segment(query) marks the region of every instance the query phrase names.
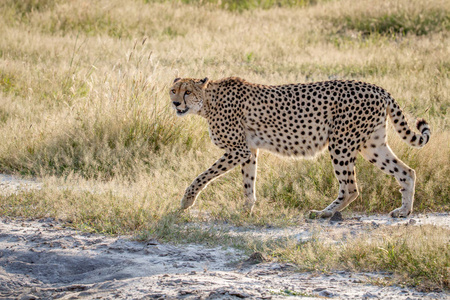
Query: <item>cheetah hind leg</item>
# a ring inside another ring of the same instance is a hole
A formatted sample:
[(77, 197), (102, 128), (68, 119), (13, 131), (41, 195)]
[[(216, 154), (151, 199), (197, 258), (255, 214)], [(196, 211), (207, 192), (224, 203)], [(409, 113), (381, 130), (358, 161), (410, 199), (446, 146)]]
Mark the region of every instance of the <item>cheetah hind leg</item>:
[(397, 158), (388, 145), (384, 144), (378, 145), (372, 143), (372, 145), (377, 147), (370, 147), (365, 148), (361, 151), (361, 155), (367, 160), (382, 170), (386, 174), (394, 176), (401, 187), (400, 191), (402, 195), (402, 206), (390, 212), (390, 216), (395, 218), (402, 217), (406, 217), (411, 214), (413, 207), (416, 174), (414, 170), (410, 168), (399, 159)]
[(257, 170), (257, 163), (258, 149), (250, 149), (251, 153), (251, 157), (245, 162), (241, 164), (242, 170), (241, 168), (243, 178), (243, 182), (244, 192), (246, 198), (243, 210), (247, 214), (251, 214), (253, 210), (254, 205), (256, 201), (255, 192), (255, 185)]
[(339, 182), (339, 193), (337, 198), (328, 206), (324, 209), (319, 211), (317, 210), (311, 210), (309, 213), (309, 219), (322, 218), (330, 218), (337, 212), (342, 210), (358, 197), (359, 194), (357, 186), (354, 162), (356, 158), (356, 152), (349, 157), (342, 154), (334, 149), (329, 148), (336, 176)]

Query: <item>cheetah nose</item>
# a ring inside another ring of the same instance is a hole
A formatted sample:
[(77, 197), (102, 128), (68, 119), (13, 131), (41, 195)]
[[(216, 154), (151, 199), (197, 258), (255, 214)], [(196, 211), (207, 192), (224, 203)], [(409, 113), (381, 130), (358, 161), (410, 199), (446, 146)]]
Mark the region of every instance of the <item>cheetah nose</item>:
[(179, 102), (173, 102), (173, 104), (177, 107), (182, 104)]

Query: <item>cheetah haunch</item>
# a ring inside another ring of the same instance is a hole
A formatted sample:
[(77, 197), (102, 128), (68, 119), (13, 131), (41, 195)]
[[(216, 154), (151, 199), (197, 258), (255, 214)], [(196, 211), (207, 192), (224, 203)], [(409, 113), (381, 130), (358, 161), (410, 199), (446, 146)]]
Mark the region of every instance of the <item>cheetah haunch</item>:
[(400, 108), (387, 91), (369, 83), (350, 81), (333, 81), (273, 86), (253, 84), (239, 78), (226, 78), (215, 81), (204, 79), (176, 78), (170, 90), (170, 98), (178, 116), (197, 114), (207, 119), (211, 138), (214, 144), (227, 152), (208, 169), (197, 177), (187, 189), (181, 203), (183, 210), (193, 206), (199, 193), (208, 183), (240, 164), (242, 168), (246, 209), (251, 212), (255, 202), (255, 185), (258, 149), (264, 149), (284, 156), (311, 157), (328, 147), (335, 173), (339, 183), (339, 195), (328, 207), (320, 211), (311, 211), (310, 217), (331, 217), (334, 213), (343, 209), (358, 197), (358, 191), (355, 173), (355, 161), (358, 153), (387, 174), (394, 176), (401, 186), (402, 206), (389, 213), (393, 217), (406, 217), (412, 212), (415, 188), (415, 171), (402, 162), (387, 145), (386, 128), (388, 114), (395, 129), (405, 142), (414, 147), (421, 148), (430, 140), (430, 128), (424, 119), (418, 119), (416, 126), (421, 134), (416, 134), (410, 129)]

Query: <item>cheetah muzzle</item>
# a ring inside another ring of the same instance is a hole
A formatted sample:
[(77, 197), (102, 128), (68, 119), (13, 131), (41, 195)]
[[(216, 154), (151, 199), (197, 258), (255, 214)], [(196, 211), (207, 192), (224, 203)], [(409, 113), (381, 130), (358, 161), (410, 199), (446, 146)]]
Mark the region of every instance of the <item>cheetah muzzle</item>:
[(176, 109), (178, 117), (179, 116), (181, 116), (187, 113), (189, 109), (188, 106), (187, 108), (183, 110), (177, 109)]
[(239, 78), (226, 78), (215, 81), (205, 79), (176, 78), (170, 90), (170, 97), (178, 115), (197, 114), (207, 119), (212, 142), (225, 151), (224, 155), (215, 162), (212, 166), (197, 177), (187, 189), (181, 203), (182, 210), (192, 206), (201, 190), (210, 182), (238, 165), (242, 168), (246, 211), (251, 212), (255, 203), (255, 186), (258, 152), (260, 148), (283, 156), (300, 157), (312, 157), (328, 148), (336, 177), (339, 182), (339, 192), (337, 198), (323, 210), (314, 210), (310, 212), (310, 218), (327, 218), (342, 210), (358, 197), (359, 193), (356, 180), (355, 163), (358, 153), (364, 158), (387, 174), (394, 176), (401, 187), (402, 205), (389, 214), (393, 217), (406, 217), (413, 211), (416, 173), (399, 159), (388, 146), (386, 128), (388, 115), (398, 134), (412, 147), (421, 148), (429, 141), (431, 132), (427, 122), (421, 118), (417, 120), (416, 127), (420, 134), (416, 133), (409, 127), (400, 107), (387, 91), (372, 84), (355, 81), (330, 81), (302, 84), (293, 84), (273, 86), (253, 84)]

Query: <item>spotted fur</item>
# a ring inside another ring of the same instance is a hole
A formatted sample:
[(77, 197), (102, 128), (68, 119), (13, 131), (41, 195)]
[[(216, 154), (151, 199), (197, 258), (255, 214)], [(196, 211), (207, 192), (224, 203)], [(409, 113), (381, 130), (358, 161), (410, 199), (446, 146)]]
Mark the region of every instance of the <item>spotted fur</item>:
[(238, 165), (242, 167), (244, 191), (246, 198), (246, 208), (251, 211), (255, 202), (255, 186), (258, 150), (263, 149), (285, 156), (311, 157), (328, 147), (336, 177), (339, 182), (339, 195), (328, 207), (320, 211), (311, 211), (310, 217), (330, 217), (336, 212), (342, 210), (359, 196), (355, 174), (355, 161), (358, 153), (386, 173), (395, 177), (401, 187), (402, 199), (402, 206), (391, 212), (392, 217), (405, 217), (412, 212), (414, 199), (415, 171), (402, 162), (392, 151), (387, 143), (386, 128), (388, 114), (395, 129), (405, 142), (416, 148), (423, 147), (430, 139), (430, 128), (424, 119), (418, 119), (416, 126), (420, 135), (410, 129), (399, 106), (387, 91), (372, 84), (354, 81), (331, 81), (302, 84), (294, 84), (274, 86), (253, 84), (239, 78), (226, 78), (215, 81), (204, 79), (177, 78), (170, 89), (170, 96), (177, 115), (197, 114), (207, 119), (211, 138), (214, 144), (225, 150), (225, 154), (208, 169), (197, 177), (187, 189), (181, 203), (182, 208), (186, 209), (193, 205), (199, 193), (209, 182)]

